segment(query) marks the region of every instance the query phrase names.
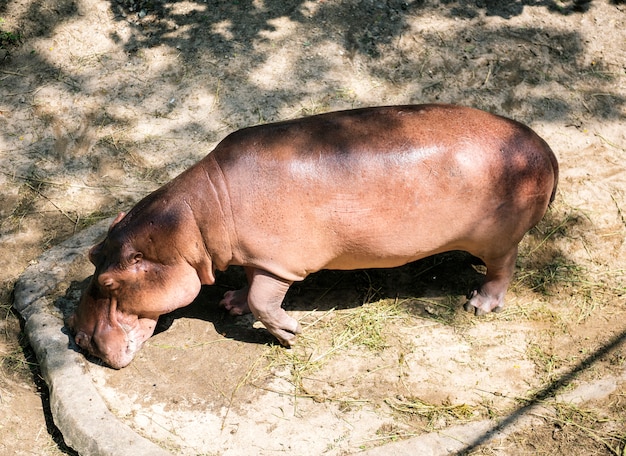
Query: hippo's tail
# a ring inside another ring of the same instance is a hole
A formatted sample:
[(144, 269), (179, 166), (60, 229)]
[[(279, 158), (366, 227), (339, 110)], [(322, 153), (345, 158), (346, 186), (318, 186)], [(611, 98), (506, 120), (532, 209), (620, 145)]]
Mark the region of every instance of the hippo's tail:
[(556, 195), (558, 183), (559, 173), (559, 166), (556, 157), (550, 148), (548, 147), (550, 161), (551, 161), (554, 177), (554, 182), (552, 192), (550, 197), (549, 204), (551, 204), (554, 200)]

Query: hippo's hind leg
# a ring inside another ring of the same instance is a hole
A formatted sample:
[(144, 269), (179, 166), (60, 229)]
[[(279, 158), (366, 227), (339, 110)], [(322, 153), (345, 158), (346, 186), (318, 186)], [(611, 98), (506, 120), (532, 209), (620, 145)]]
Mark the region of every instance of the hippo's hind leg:
[(475, 312), (475, 315), (483, 315), (492, 311), (497, 312), (503, 309), (504, 303), (504, 297), (514, 273), (518, 249), (517, 244), (505, 254), (493, 257), (488, 255), (481, 255), (480, 257), (484, 262), (487, 269), (484, 281), (478, 289), (471, 291), (468, 295), (468, 301), (464, 304), (464, 309), (469, 312)]
[(246, 267), (245, 269), (248, 285), (238, 290), (227, 291), (220, 302), (219, 305), (225, 308), (232, 316), (238, 316), (250, 313), (250, 309), (248, 303), (249, 284), (251, 283), (253, 271), (253, 268)]
[(250, 311), (247, 300), (249, 288), (248, 286), (241, 288), (243, 289), (227, 291), (220, 302), (219, 305), (225, 308), (232, 316), (238, 316), (250, 313)]
[(260, 320), (271, 334), (275, 336), (283, 345), (289, 347), (295, 343), (296, 335), (301, 332), (301, 328), (297, 320), (289, 316), (281, 306), (284, 297), (291, 283), (291, 282), (280, 279), (272, 274), (262, 270), (254, 269), (249, 276), (249, 280), (250, 287), (248, 295), (248, 305), (250, 310), (258, 320)]

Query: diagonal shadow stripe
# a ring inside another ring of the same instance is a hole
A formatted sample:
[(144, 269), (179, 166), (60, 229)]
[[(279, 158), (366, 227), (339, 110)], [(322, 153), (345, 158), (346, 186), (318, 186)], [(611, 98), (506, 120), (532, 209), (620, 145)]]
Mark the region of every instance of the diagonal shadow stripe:
[(479, 446), (487, 442), (498, 433), (503, 431), (514, 424), (527, 413), (531, 411), (533, 407), (554, 396), (561, 390), (567, 386), (577, 378), (581, 373), (606, 356), (617, 349), (622, 344), (626, 341), (626, 330), (623, 330), (598, 349), (583, 359), (577, 364), (558, 378), (553, 381), (527, 399), (527, 403), (516, 410), (490, 429), (481, 434), (455, 454), (460, 455), (466, 455), (471, 453), (476, 450)]

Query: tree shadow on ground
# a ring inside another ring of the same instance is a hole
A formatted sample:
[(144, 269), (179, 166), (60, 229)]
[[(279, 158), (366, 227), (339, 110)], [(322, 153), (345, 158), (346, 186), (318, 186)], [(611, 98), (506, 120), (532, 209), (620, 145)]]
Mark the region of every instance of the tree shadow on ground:
[[(166, 43), (188, 51), (199, 51), (203, 49), (214, 49), (229, 53), (239, 48), (254, 54), (254, 43), (268, 32), (277, 31), (273, 21), (280, 18), (287, 18), (295, 23), (313, 25), (322, 39), (327, 39), (330, 31), (351, 55), (357, 53), (380, 57), (379, 45), (392, 43), (396, 37), (409, 30), (408, 18), (430, 14), (459, 19), (474, 19), (483, 14), (508, 19), (520, 15), (527, 6), (544, 7), (551, 13), (566, 15), (588, 11), (591, 0), (556, 1), (546, 0), (502, 2), (491, 0), (474, 2), (453, 0), (443, 0), (440, 5), (429, 5), (422, 0), (411, 1), (395, 0), (380, 2), (373, 0), (363, 0), (339, 2), (310, 2), (298, 0), (260, 2), (253, 0), (229, 2), (198, 0), (191, 2), (192, 8), (181, 9), (175, 3), (162, 0), (112, 0), (111, 9), (119, 19), (135, 24), (137, 33), (126, 45), (130, 53), (138, 49)], [(183, 43), (172, 34), (182, 27), (186, 30), (187, 42)]]
[[(576, 111), (570, 100), (560, 97), (537, 97), (526, 88), (550, 85), (555, 79), (566, 86), (583, 75), (609, 83), (599, 96), (597, 86), (583, 94), (587, 108), (595, 115), (604, 118), (618, 118), (625, 99), (610, 87), (611, 72), (600, 60), (587, 65), (583, 58), (585, 50), (584, 40), (577, 31), (559, 29), (555, 25), (537, 28), (508, 25), (487, 29), (481, 26), (481, 14), (510, 18), (520, 14), (526, 6), (541, 6), (554, 15), (581, 13), (591, 2), (518, 1), (514, 2), (465, 2), (449, 1), (435, 7), (420, 1), (410, 2), (395, 0), (385, 3), (370, 1), (312, 3), (292, 0), (287, 2), (273, 1), (261, 3), (248, 0), (229, 3), (199, 1), (181, 12), (175, 3), (159, 2), (112, 2), (112, 10), (117, 11), (119, 20), (132, 23), (133, 33), (124, 45), (129, 53), (165, 44), (180, 50), (182, 58), (187, 65), (215, 65), (215, 76), (226, 83), (224, 105), (226, 112), (240, 108), (248, 102), (241, 94), (258, 93), (258, 106), (248, 107), (259, 112), (260, 119), (274, 119), (282, 106), (311, 95), (301, 89), (310, 81), (318, 81), (335, 66), (333, 55), (314, 52), (330, 43), (338, 45), (341, 53), (352, 65), (356, 63), (373, 77), (406, 87), (420, 83), (408, 97), (412, 101), (455, 101), (503, 113), (514, 112), (523, 104), (529, 106), (528, 119), (558, 120), (571, 115)], [(302, 53), (289, 65), (288, 74), (301, 82), (296, 86), (286, 84), (260, 91), (251, 76), (275, 55), (259, 45), (275, 41), (279, 47), (293, 26), (299, 30), (291, 39), (301, 41)], [(420, 24), (433, 16), (461, 19), (434, 33), (419, 30)], [(498, 103), (484, 104), (481, 94), (492, 94), (500, 91)], [(248, 65), (244, 68), (232, 63), (237, 55), (245, 55)], [(419, 46), (407, 47), (403, 42), (414, 40)]]
[[(338, 65), (367, 73), (374, 80), (392, 82), (408, 102), (455, 102), (516, 116), (523, 121), (552, 121), (570, 119), (573, 125), (580, 124), (580, 103), (558, 94), (547, 96), (536, 89), (557, 83), (566, 87), (585, 78), (591, 86), (578, 94), (589, 114), (597, 118), (618, 119), (626, 100), (616, 91), (609, 62), (585, 59), (585, 39), (576, 31), (550, 26), (535, 28), (506, 25), (483, 28), (482, 16), (516, 17), (527, 7), (543, 7), (552, 15), (582, 14), (591, 2), (539, 0), (507, 2), (485, 1), (480, 2), (448, 1), (433, 6), (425, 2), (393, 0), (384, 3), (371, 0), (339, 2), (304, 2), (300, 0), (258, 2), (249, 0), (235, 2), (199, 1), (186, 2), (114, 0), (109, 7), (120, 27), (110, 37), (126, 50), (128, 61), (141, 57), (142, 50), (162, 46), (179, 51), (181, 68), (165, 69), (153, 83), (173, 86), (172, 90), (185, 91), (203, 90), (220, 93), (220, 104), (214, 115), (229, 125), (228, 129), (279, 118), (285, 107), (301, 104), (304, 99), (313, 99), (314, 111), (332, 109), (334, 105), (359, 104), (358, 98), (332, 75)], [(28, 103), (28, 95), (53, 81), (65, 81), (68, 96), (91, 95), (92, 78), (99, 72), (74, 72), (58, 66), (54, 60), (35, 54), (28, 56), (39, 77), (27, 79), (12, 67), (12, 59), (5, 60), (1, 66), (16, 74), (6, 73), (0, 95), (10, 104)], [(75, 1), (31, 2), (18, 19), (25, 38), (50, 35), (61, 25), (84, 13)], [(302, 52), (287, 63), (270, 88), (259, 83), (254, 76), (272, 62), (286, 41), (299, 41)], [(48, 141), (54, 139), (53, 127), (61, 123), (62, 113), (42, 113), (41, 120), (48, 130), (46, 139), (31, 152), (57, 162), (61, 173), (68, 164)], [(117, 124), (122, 130), (132, 126), (103, 104), (101, 111), (86, 113), (85, 122), (99, 126)], [(219, 135), (200, 120), (181, 128), (205, 138), (219, 139)], [(139, 89), (119, 86), (114, 79), (98, 89), (101, 93), (118, 91), (125, 98)], [(459, 19), (434, 33), (421, 26), (433, 18)], [(107, 139), (99, 139), (96, 146), (109, 155), (129, 154)], [(180, 75), (202, 68), (205, 76), (202, 87), (193, 86)], [(101, 166), (97, 152), (76, 163), (75, 169), (87, 170)], [(154, 108), (139, 98), (133, 108), (144, 117)], [(164, 117), (175, 107), (173, 103), (152, 116)], [(0, 16), (8, 10), (9, 1), (0, 2)], [(123, 100), (102, 100), (112, 105), (124, 105)], [(151, 148), (150, 139), (133, 147)], [(3, 129), (6, 142), (16, 133)], [(281, 77), (289, 75), (290, 82), (280, 83)], [(79, 132), (68, 130), (70, 139)], [(232, 121), (233, 112), (243, 115)], [(120, 32), (128, 25), (130, 34)], [(150, 172), (159, 174), (157, 166)]]

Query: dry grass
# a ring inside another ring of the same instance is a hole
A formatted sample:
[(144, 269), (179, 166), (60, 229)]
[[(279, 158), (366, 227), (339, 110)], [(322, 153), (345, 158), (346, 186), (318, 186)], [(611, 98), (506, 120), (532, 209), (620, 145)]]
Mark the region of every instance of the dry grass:
[(305, 389), (303, 385), (303, 379), (309, 375), (321, 369), (325, 362), (329, 361), (335, 354), (352, 347), (361, 347), (371, 351), (379, 351), (388, 346), (385, 329), (389, 322), (396, 319), (407, 318), (402, 316), (401, 307), (396, 300), (383, 300), (376, 302), (367, 302), (361, 306), (339, 311), (332, 309), (319, 316), (313, 312), (301, 319), (302, 325), (305, 330), (300, 336), (298, 345), (290, 350), (275, 345), (269, 346), (266, 353), (267, 367), (270, 371), (283, 371), (287, 369), (290, 373), (290, 382), (294, 388), (294, 395), (304, 397), (312, 397)]
[(418, 398), (409, 398), (395, 397), (395, 398), (386, 398), (385, 403), (395, 411), (400, 413), (418, 416), (426, 420), (428, 429), (440, 428), (450, 424), (450, 421), (458, 422), (475, 419), (481, 416), (481, 407), (478, 407), (466, 404), (452, 404), (446, 401), (439, 405), (430, 403)]
[(23, 335), (19, 329), (19, 323), (13, 312), (10, 300), (10, 292), (11, 284), (3, 284), (0, 295), (0, 380), (7, 378), (24, 378), (29, 375), (29, 364), (24, 355), (21, 345)]
[(626, 432), (624, 429), (624, 419), (623, 415), (616, 423), (615, 417), (610, 417), (604, 412), (590, 408), (582, 408), (570, 403), (560, 403), (558, 402), (552, 405), (555, 411), (555, 416), (543, 416), (544, 419), (553, 423), (555, 427), (555, 436), (562, 433), (564, 436), (558, 436), (558, 438), (567, 438), (567, 434), (578, 436), (582, 435), (600, 445), (605, 447), (613, 454), (617, 456), (621, 456), (626, 449)]

